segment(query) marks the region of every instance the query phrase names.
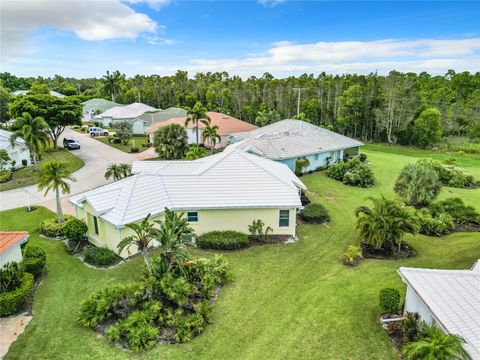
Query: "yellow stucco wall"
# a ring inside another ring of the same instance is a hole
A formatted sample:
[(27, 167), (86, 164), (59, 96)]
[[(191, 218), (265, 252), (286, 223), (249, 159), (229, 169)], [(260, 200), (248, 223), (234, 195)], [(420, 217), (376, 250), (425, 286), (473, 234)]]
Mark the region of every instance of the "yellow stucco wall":
[[(270, 209), (261, 209), (232, 209), (210, 210), (190, 210), (198, 212), (198, 222), (190, 223), (196, 235), (200, 235), (206, 232), (217, 230), (234, 230), (248, 234), (248, 227), (253, 220), (260, 219), (268, 226), (272, 227), (274, 235), (288, 235), (295, 236), (296, 222), (296, 209), (281, 209), (284, 210), (289, 210), (289, 227), (279, 227), (279, 215), (280, 209), (276, 208)], [(104, 221), (97, 216), (99, 231), (99, 235), (95, 234), (94, 230), (93, 219), (94, 211), (85, 201), (83, 209), (76, 208), (77, 217), (87, 222), (89, 240), (97, 246), (106, 247), (117, 253), (118, 253), (117, 246), (121, 239), (134, 234), (132, 230), (126, 227), (116, 228), (112, 225)], [(138, 250), (133, 246), (123, 251), (120, 255), (124, 258), (136, 254)], [(163, 214), (156, 217), (152, 217), (151, 220), (163, 220)], [(187, 211), (184, 211), (186, 216)]]

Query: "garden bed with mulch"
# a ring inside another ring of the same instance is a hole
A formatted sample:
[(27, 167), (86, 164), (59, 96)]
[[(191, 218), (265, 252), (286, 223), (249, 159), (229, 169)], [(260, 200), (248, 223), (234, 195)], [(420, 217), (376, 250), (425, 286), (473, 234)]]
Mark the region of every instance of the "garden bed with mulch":
[(373, 246), (369, 246), (365, 244), (361, 244), (363, 257), (365, 258), (378, 259), (401, 259), (415, 257), (416, 253), (414, 249), (408, 245), (402, 242), (399, 252), (397, 245), (393, 250), (388, 249), (388, 250), (382, 248), (378, 249), (374, 248)]

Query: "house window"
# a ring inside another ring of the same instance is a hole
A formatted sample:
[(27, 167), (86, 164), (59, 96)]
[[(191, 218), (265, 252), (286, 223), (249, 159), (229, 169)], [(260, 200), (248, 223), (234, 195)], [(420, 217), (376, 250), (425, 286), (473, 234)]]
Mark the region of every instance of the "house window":
[(290, 211), (288, 210), (280, 210), (279, 215), (279, 227), (288, 227), (289, 225), (289, 217)]
[(193, 223), (199, 222), (198, 221), (198, 212), (187, 212), (187, 216), (188, 222)]
[(98, 221), (96, 216), (93, 216), (94, 231), (96, 235), (97, 234), (98, 236), (99, 232), (98, 225)]

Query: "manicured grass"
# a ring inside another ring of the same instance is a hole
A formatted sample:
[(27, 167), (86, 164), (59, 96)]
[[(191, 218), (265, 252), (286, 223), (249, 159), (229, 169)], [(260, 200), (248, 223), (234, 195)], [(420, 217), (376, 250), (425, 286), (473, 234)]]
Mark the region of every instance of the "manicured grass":
[[(3, 191), (26, 186), (36, 184), (37, 182), (38, 173), (37, 169), (33, 166), (29, 166), (18, 170), (15, 172), (14, 179), (8, 182), (0, 184), (0, 191)], [(83, 167), (85, 162), (73, 154), (59, 147), (58, 151), (49, 151), (44, 154), (41, 163), (49, 161), (54, 159), (68, 164), (69, 171), (73, 172)]]
[(129, 140), (129, 141), (128, 145), (124, 145), (123, 143), (119, 144), (109, 143), (107, 137), (99, 136), (95, 136), (94, 139), (95, 139), (124, 152), (129, 153), (130, 153), (130, 151), (131, 147), (136, 146), (135, 147), (139, 148), (139, 153), (148, 149), (147, 147), (142, 147), (142, 144), (146, 143), (148, 141), (148, 137), (146, 136), (136, 136)]
[[(232, 264), (235, 280), (221, 290), (214, 307), (212, 322), (200, 336), (184, 345), (159, 345), (145, 354), (131, 354), (109, 344), (92, 331), (78, 326), (75, 320), (80, 302), (92, 292), (106, 285), (140, 279), (143, 271), (142, 258), (137, 257), (111, 270), (90, 269), (66, 253), (61, 243), (41, 238), (35, 232), (40, 219), (54, 215), (42, 208), (30, 214), (18, 209), (0, 213), (0, 226), (2, 230), (29, 230), (32, 234), (29, 241), (45, 248), (47, 252), (47, 276), (37, 291), (33, 306), (34, 318), (26, 330), (12, 346), (5, 359), (184, 359), (188, 358), (207, 359), (398, 359), (389, 338), (379, 326), (378, 292), (383, 287), (396, 287), (404, 293), (405, 288), (396, 271), (401, 266), (462, 269), (469, 268), (480, 254), (479, 233), (458, 233), (440, 238), (431, 238), (424, 236), (408, 237), (406, 241), (418, 251), (417, 258), (401, 260), (366, 260), (354, 269), (341, 265), (341, 255), (347, 245), (356, 242), (353, 210), (364, 203), (367, 196), (393, 196), (393, 182), (404, 164), (415, 159), (401, 154), (401, 149), (388, 153), (381, 151), (380, 147), (371, 150), (367, 147), (366, 151), (377, 180), (376, 186), (368, 189), (349, 187), (326, 177), (323, 173), (316, 173), (302, 177), (302, 181), (308, 186), (314, 201), (324, 204), (330, 212), (331, 220), (328, 225), (303, 225), (298, 227), (299, 241), (285, 245), (268, 245), (226, 254)], [(466, 203), (480, 209), (480, 190), (464, 190), (444, 188), (440, 197), (461, 196)], [(480, 176), (480, 159), (475, 164), (473, 160), (468, 170)], [(212, 252), (196, 250), (194, 255), (211, 256)]]

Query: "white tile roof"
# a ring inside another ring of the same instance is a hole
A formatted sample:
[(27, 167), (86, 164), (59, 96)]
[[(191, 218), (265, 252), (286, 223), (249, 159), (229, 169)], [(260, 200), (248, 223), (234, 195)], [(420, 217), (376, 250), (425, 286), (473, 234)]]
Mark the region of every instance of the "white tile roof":
[[(15, 96), (28, 94), (30, 92), (27, 90), (17, 90), (11, 93), (13, 94), (11, 95)], [(62, 98), (66, 97), (65, 95), (55, 91), (49, 91), (50, 95), (60, 98)]]
[(461, 336), (466, 341), (465, 348), (473, 359), (480, 359), (480, 272), (473, 270), (445, 270), (410, 268), (401, 267), (398, 271), (401, 276), (408, 285), (412, 287), (437, 321), (447, 332)]
[(97, 115), (95, 118), (99, 119), (102, 118), (125, 119), (135, 118), (143, 114), (148, 111), (154, 111), (158, 109), (145, 104), (136, 102), (138, 103), (133, 103), (128, 105), (122, 106), (117, 106), (110, 108), (101, 114)]
[(279, 121), (261, 128), (248, 132), (232, 134), (238, 140), (244, 140), (232, 145), (237, 148), (253, 152), (267, 158), (275, 160), (280, 160), (328, 151), (348, 148), (362, 146), (362, 142), (350, 138), (306, 122), (299, 120), (288, 119)]
[[(0, 149), (6, 149), (10, 147), (11, 147), (11, 145), (10, 138), (13, 133), (12, 132), (1, 129), (0, 130)], [(19, 146), (25, 146), (25, 142), (23, 138), (18, 137), (15, 141), (15, 144)]]
[(99, 213), (101, 218), (118, 227), (144, 218), (148, 213), (159, 214), (163, 212), (165, 207), (174, 210), (216, 209), (239, 208), (295, 208), (301, 206), (298, 188), (306, 188), (303, 184), (290, 170), (286, 165), (278, 163), (239, 150), (230, 150), (211, 156), (192, 161), (152, 161), (134, 162), (132, 169), (135, 175), (91, 191), (71, 197), (70, 202), (81, 208), (85, 200)]

